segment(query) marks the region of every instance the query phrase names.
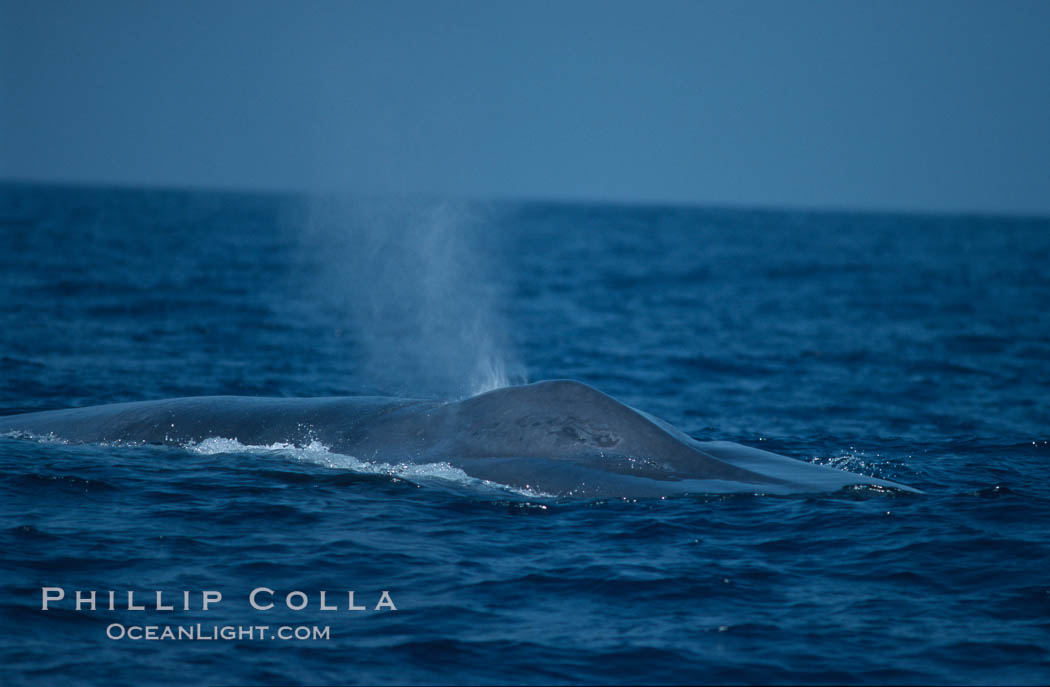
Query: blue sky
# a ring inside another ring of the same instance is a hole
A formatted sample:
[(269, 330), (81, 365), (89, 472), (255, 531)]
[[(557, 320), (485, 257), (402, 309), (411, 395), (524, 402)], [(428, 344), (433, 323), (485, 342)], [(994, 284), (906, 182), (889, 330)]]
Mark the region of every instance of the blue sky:
[(655, 2), (266, 2), (69, 2), (0, 0), (0, 178), (161, 185), (655, 202), (1050, 214), (1050, 2), (993, 1)]

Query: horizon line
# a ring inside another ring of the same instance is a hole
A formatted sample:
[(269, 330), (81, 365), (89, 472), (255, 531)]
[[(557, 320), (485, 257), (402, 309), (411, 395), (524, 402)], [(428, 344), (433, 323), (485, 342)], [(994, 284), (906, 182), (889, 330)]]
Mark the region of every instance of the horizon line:
[(374, 189), (353, 190), (322, 186), (314, 187), (257, 186), (233, 184), (204, 184), (173, 182), (131, 182), (123, 180), (89, 180), (0, 176), (0, 186), (31, 186), (132, 191), (156, 191), (178, 193), (204, 193), (265, 196), (391, 198), (478, 203), (578, 206), (600, 206), (645, 209), (659, 209), (743, 211), (791, 214), (870, 215), (1004, 219), (1014, 221), (1050, 221), (1050, 211), (929, 208), (925, 207), (913, 208), (894, 206), (861, 206), (796, 203), (712, 201), (661, 199), (646, 199), (604, 198), (566, 194), (544, 196), (532, 195), (444, 193), (421, 191), (381, 191)]

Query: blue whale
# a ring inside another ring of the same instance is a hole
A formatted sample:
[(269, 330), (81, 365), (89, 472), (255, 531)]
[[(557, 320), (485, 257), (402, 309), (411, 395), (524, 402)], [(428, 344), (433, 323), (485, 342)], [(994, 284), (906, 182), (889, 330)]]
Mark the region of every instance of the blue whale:
[(28, 413), (0, 418), (0, 433), (53, 437), (72, 442), (106, 442), (187, 445), (214, 437), (234, 439), (246, 446), (322, 442), (329, 451), (379, 463), (447, 463), (476, 478), (552, 496), (593, 498), (661, 496), (684, 493), (748, 493), (783, 494), (832, 491), (859, 484), (905, 491), (917, 491), (897, 483), (809, 463), (730, 442), (696, 440), (658, 418), (632, 408), (587, 385), (565, 379), (497, 389), (461, 400), (445, 401), (380, 397), (273, 398), (214, 396), (125, 403)]

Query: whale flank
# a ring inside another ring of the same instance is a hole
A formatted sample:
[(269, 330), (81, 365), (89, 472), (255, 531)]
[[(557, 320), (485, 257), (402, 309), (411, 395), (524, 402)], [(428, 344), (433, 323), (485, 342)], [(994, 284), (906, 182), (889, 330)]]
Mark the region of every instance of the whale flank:
[(917, 490), (889, 481), (821, 466), (730, 442), (700, 442), (658, 419), (630, 407), (585, 384), (567, 379), (497, 389), (462, 400), (443, 401), (382, 397), (271, 398), (224, 396), (198, 397), (124, 403), (30, 413), (0, 418), (0, 430), (86, 443), (103, 442), (190, 445), (217, 438), (231, 440), (238, 446), (322, 445), (327, 451), (375, 464), (446, 464), (474, 478), (550, 496), (591, 498), (664, 496), (685, 493), (750, 493), (783, 494), (832, 491), (858, 484), (913, 492)]

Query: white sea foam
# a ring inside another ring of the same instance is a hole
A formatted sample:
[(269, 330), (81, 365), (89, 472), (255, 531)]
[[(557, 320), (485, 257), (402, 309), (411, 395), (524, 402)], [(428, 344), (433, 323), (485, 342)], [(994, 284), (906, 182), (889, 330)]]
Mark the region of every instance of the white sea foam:
[(849, 447), (851, 451), (828, 457), (817, 457), (813, 459), (813, 463), (849, 472), (856, 472), (873, 473), (878, 467), (878, 462), (869, 459), (867, 452)]
[(192, 442), (184, 445), (185, 450), (204, 455), (242, 453), (275, 455), (303, 463), (310, 463), (332, 469), (341, 469), (363, 474), (376, 474), (399, 478), (418, 484), (435, 483), (469, 488), (489, 492), (511, 493), (531, 498), (548, 498), (552, 496), (529, 489), (523, 489), (473, 477), (447, 462), (421, 463), (406, 462), (392, 463), (362, 460), (354, 456), (332, 452), (329, 447), (316, 440), (302, 446), (281, 442), (265, 445), (245, 445), (235, 439), (211, 437), (198, 442)]
[(1, 438), (24, 439), (35, 441), (39, 443), (68, 445), (72, 442), (57, 436), (52, 432), (43, 435), (21, 430), (10, 430), (0, 434)]

